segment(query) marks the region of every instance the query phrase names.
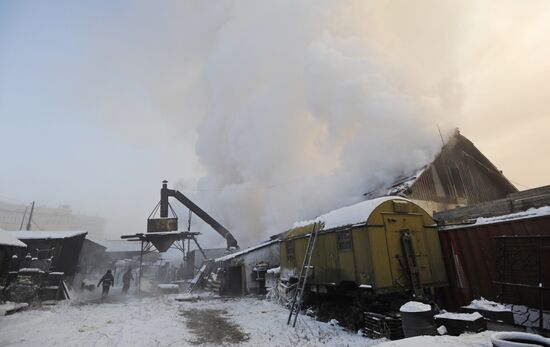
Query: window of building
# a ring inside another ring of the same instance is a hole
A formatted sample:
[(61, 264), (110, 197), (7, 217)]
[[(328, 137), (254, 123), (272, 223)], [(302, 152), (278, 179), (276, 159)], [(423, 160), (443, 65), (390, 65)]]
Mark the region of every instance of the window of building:
[(286, 246), (287, 260), (290, 262), (294, 261), (295, 256), (294, 241), (295, 240), (289, 240), (287, 241), (286, 242)]
[(338, 250), (343, 251), (351, 251), (352, 249), (352, 235), (350, 230), (346, 230), (348, 231), (342, 231), (337, 233), (338, 237)]

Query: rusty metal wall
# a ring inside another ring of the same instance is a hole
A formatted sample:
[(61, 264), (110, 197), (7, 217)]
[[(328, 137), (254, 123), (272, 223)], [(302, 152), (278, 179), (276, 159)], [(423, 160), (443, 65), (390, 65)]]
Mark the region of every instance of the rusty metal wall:
[[(514, 220), (483, 225), (448, 228), (440, 228), (439, 234), (449, 282), (449, 286), (445, 291), (444, 295), (446, 303), (450, 308), (466, 305), (473, 299), (481, 296), (490, 300), (503, 300), (508, 303), (530, 305), (537, 305), (539, 301), (536, 293), (529, 290), (517, 291), (512, 295), (502, 298), (498, 297), (500, 287), (493, 283), (497, 276), (497, 254), (495, 237), (499, 236), (528, 235), (543, 235), (550, 236), (550, 215), (531, 218)], [(546, 293), (544, 299), (546, 308), (550, 306), (550, 293)]]

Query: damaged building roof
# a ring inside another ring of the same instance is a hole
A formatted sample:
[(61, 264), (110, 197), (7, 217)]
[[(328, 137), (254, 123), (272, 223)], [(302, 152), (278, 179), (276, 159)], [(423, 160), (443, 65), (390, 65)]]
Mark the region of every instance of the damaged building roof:
[[(364, 194), (367, 199), (371, 199), (388, 195), (397, 195), (404, 196), (419, 204), (429, 211), (439, 211), (459, 206), (465, 206), (491, 200), (500, 199), (518, 191), (515, 187), (490, 160), (481, 153), (470, 140), (465, 137), (457, 130), (441, 150), (432, 162), (425, 164), (419, 168), (395, 178), (389, 183)], [(430, 203), (422, 205), (421, 201)]]

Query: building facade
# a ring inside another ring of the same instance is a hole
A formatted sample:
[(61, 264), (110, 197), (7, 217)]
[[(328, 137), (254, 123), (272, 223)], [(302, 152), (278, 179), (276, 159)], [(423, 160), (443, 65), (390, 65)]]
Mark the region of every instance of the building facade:
[[(103, 239), (105, 231), (105, 222), (103, 218), (96, 216), (91, 216), (75, 214), (69, 206), (63, 205), (55, 208), (41, 205), (35, 205), (32, 218), (30, 225), (30, 230), (52, 231), (53, 230), (86, 230), (90, 236), (96, 239)], [(0, 202), (0, 228), (6, 230), (26, 230), (29, 219), (31, 209), (30, 205), (14, 204), (4, 202)]]

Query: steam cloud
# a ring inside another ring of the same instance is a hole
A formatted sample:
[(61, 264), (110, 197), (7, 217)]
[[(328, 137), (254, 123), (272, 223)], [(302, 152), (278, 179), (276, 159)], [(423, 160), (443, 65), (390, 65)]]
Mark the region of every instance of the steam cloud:
[[(504, 20), (509, 15), (517, 16), (522, 23), (534, 22), (537, 30), (548, 18), (548, 7), (542, 3), (527, 10), (513, 2), (500, 1), (488, 6), (476, 2), (406, 1), (326, 1), (322, 0), (237, 1), (132, 2), (132, 10), (116, 11), (102, 17), (102, 24), (85, 33), (91, 46), (86, 67), (92, 72), (83, 76), (75, 100), (93, 109), (123, 134), (139, 142), (178, 148), (182, 162), (196, 172), (196, 177), (182, 174), (177, 186), (228, 227), (244, 247), (290, 227), (294, 221), (309, 218), (331, 209), (361, 200), (363, 193), (429, 161), (441, 146), (436, 123), (447, 133), (466, 115), (472, 120), (481, 112), (492, 117), (491, 110), (507, 111), (504, 106), (483, 102), (493, 82), (492, 74), (506, 70), (514, 62), (495, 63), (495, 57), (508, 54), (508, 46), (498, 45), (500, 33), (518, 29), (517, 23)], [(544, 36), (527, 35), (527, 41), (522, 37), (508, 37), (519, 46), (544, 42)], [(119, 81), (129, 81), (134, 89), (121, 95)], [(223, 244), (217, 235), (204, 231), (212, 243)]]

